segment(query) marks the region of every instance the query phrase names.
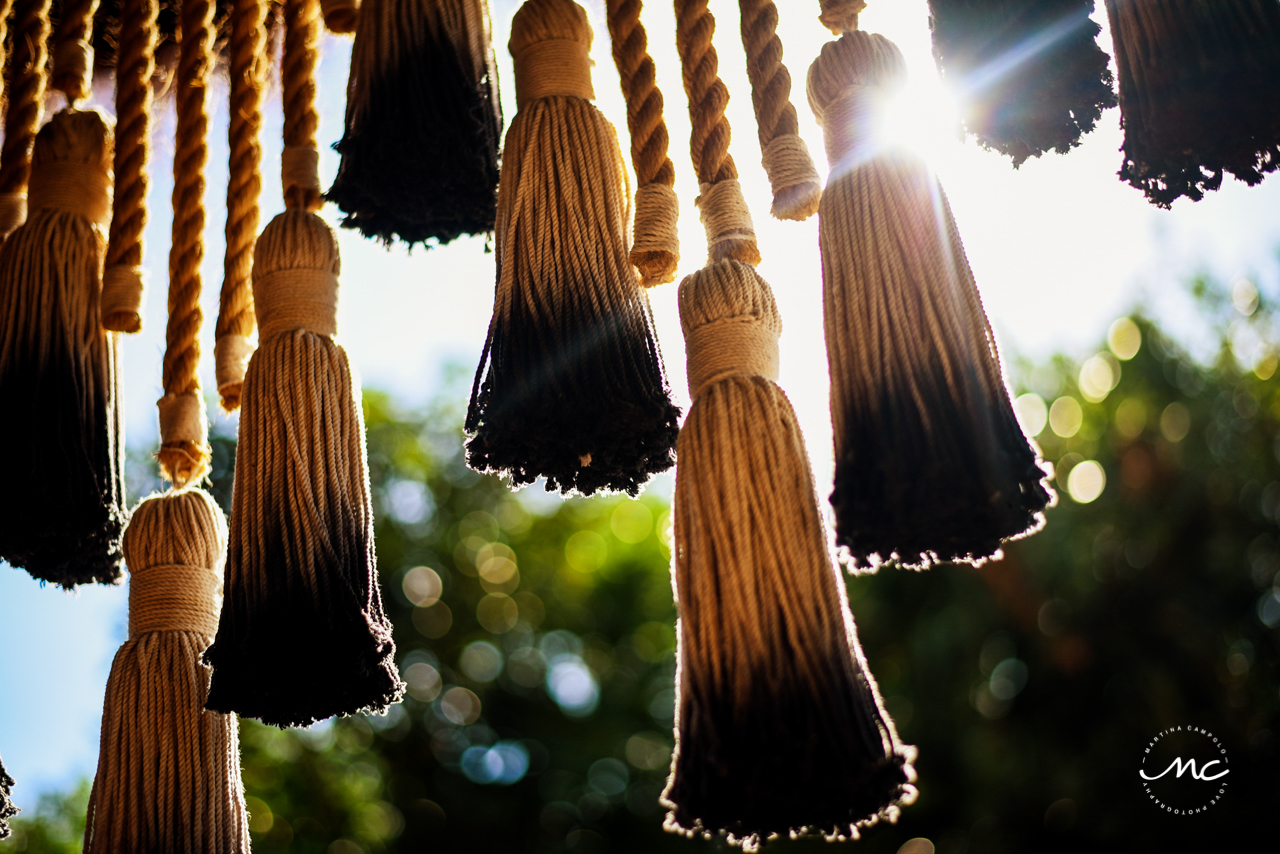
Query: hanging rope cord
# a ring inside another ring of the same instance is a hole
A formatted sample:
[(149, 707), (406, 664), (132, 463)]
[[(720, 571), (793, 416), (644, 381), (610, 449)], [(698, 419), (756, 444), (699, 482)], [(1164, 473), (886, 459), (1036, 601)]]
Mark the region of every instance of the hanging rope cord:
[(157, 37), (158, 0), (123, 0), (120, 11), (120, 28), (116, 67), (116, 117), (114, 163), (114, 199), (103, 274), (102, 323), (109, 330), (133, 333), (141, 331), (143, 289), (143, 235), (147, 220), (146, 202), (149, 184), (148, 168), (151, 118), (153, 96), (151, 82), (155, 69), (154, 53)]
[(614, 59), (627, 105), (632, 161), (637, 180), (636, 204), (631, 262), (639, 269), (645, 286), (674, 281), (679, 258), (678, 223), (678, 201), (674, 191), (675, 169), (669, 154), (669, 133), (663, 116), (664, 98), (657, 85), (655, 65), (648, 51), (646, 30), (640, 20), (643, 0), (607, 0), (606, 9)]
[(202, 287), (203, 233), (206, 216), (203, 201), (207, 158), (208, 106), (207, 92), (212, 65), (213, 5), (209, 0), (184, 0), (181, 11), (181, 45), (177, 72), (174, 171), (172, 244), (169, 259), (168, 321), (162, 375), (164, 396), (159, 403), (161, 434), (160, 466), (177, 488), (200, 479), (208, 471), (210, 451), (207, 441), (207, 425), (198, 372), (200, 349), (198, 334), (203, 318), (199, 300)]
[(804, 141), (799, 135), (798, 114), (790, 98), (792, 83), (790, 73), (783, 61), (783, 46), (777, 34), (778, 10), (774, 0), (739, 0), (741, 36), (747, 58), (747, 67), (763, 162), (771, 184), (774, 198), (772, 212), (776, 218), (802, 221), (817, 212), (821, 191), (821, 181)]
[(60, 24), (56, 30), (52, 82), (52, 87), (65, 95), (69, 106), (74, 106), (88, 98), (91, 94), (93, 51), (91, 44), (93, 18), (99, 4), (97, 0), (70, 0), (62, 5)]
[(215, 351), (217, 383), (223, 409), (229, 413), (238, 408), (243, 377), (252, 348), (248, 340), (256, 325), (251, 286), (253, 254), (260, 218), (262, 94), (264, 83), (265, 26), (267, 5), (263, 0), (235, 0), (232, 12), (229, 65), (230, 89), (229, 164), (224, 275), (215, 330)]
[(282, 80), (284, 125), (283, 130), (282, 181), (286, 209), (317, 212), (322, 205), (318, 167), (316, 91), (315, 72), (317, 64), (320, 32), (320, 9), (317, 0), (284, 0), (284, 22), (285, 32), (282, 61)]
[(713, 43), (715, 20), (708, 7), (709, 0), (675, 0), (677, 27), (677, 48), (681, 59), (684, 87), (687, 95), (692, 128), (690, 148), (694, 167), (700, 183), (700, 196), (697, 202), (707, 234), (711, 261), (732, 258), (754, 266), (761, 260), (750, 215), (742, 196), (737, 169), (729, 150), (731, 129), (725, 113), (729, 97), (728, 89), (718, 75), (718, 57)]
[(26, 195), (30, 174), (34, 140), (42, 115), (42, 106), (45, 92), (50, 0), (14, 0), (13, 31), (23, 37), (13, 39), (3, 140), (0, 153), (0, 233), (7, 233), (26, 220)]
[(867, 3), (863, 0), (820, 0), (820, 22), (834, 34), (838, 36), (846, 32), (856, 31), (858, 27), (858, 16), (866, 7)]

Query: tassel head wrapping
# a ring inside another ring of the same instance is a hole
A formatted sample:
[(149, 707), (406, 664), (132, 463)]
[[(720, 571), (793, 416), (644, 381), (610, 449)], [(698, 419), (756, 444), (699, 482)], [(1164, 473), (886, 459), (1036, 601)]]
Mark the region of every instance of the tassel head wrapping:
[(100, 328), (99, 307), (105, 227), (111, 207), (112, 127), (100, 111), (67, 109), (55, 115), (38, 133), (33, 152), (29, 219), (6, 240), (0, 251), (0, 395), (9, 411), (23, 414), (0, 421), (0, 479), (7, 485), (0, 500), (0, 556), (36, 577), (68, 588), (86, 582), (114, 583), (120, 576), (120, 537), (124, 525), (123, 430), (118, 380), (116, 335)]
[(218, 624), (227, 533), (226, 519), (210, 495), (194, 487), (146, 498), (135, 508), (122, 544), (129, 569), (129, 638), (116, 653), (107, 685), (101, 732), (101, 748), (87, 815), (84, 850), (88, 854), (112, 854), (123, 851), (181, 850), (198, 854), (247, 854), (249, 847), (247, 815), (240, 773), (237, 717), (202, 710), (211, 674), (200, 658)]
[(327, 195), (346, 215), (341, 224), (388, 244), (397, 239), (410, 244), (447, 243), (462, 235), (488, 233), (494, 226), (502, 118), (486, 0), (364, 0), (359, 11), (359, 24), (353, 47), (344, 136), (334, 147), (342, 155), (338, 174)]
[(1001, 542), (1037, 530), (1043, 523), (1042, 510), (1054, 500), (1037, 455), (1018, 424), (1006, 391), (996, 345), (944, 193), (931, 172), (914, 155), (874, 149), (860, 123), (869, 112), (865, 100), (901, 73), (901, 53), (884, 37), (855, 31), (825, 46), (809, 74), (809, 97), (826, 135), (833, 169), (819, 212), (824, 284), (824, 321), (832, 383), (831, 403), (836, 455), (835, 509), (838, 541), (861, 566), (895, 558), (903, 565), (921, 567), (948, 560), (979, 562), (997, 553)]
[(829, 554), (805, 446), (793, 409), (777, 384), (777, 340), (782, 325), (771, 290), (751, 266), (726, 258), (686, 278), (680, 285), (680, 310), (689, 350), (689, 380), (695, 399), (680, 435), (674, 509), (674, 580), (680, 611), (677, 689), (677, 745), (663, 802), (669, 809), (667, 829), (691, 836), (721, 834), (750, 851), (772, 836), (817, 831), (833, 838), (856, 837), (860, 828), (897, 815), (898, 805), (914, 799), (913, 748), (900, 744), (862, 658), (838, 572)]
[(235, 712), (281, 726), (304, 725), (334, 715), (380, 710), (399, 699), (404, 689), (395, 666), (391, 626), (383, 610), (376, 572), (371, 507), (359, 390), (344, 350), (331, 339), (336, 327), (337, 276), (340, 266), (336, 238), (329, 226), (315, 213), (293, 209), (277, 216), (263, 231), (254, 253), (253, 287), (261, 338), (244, 378), (225, 598), (217, 638), (204, 657), (214, 668), (207, 708)]
[(627, 229), (630, 207), (625, 167), (613, 127), (589, 100), (591, 88), (587, 55), (591, 36), (584, 9), (569, 0), (528, 0), (514, 17), (510, 47), (517, 67), (517, 96), (523, 105), (507, 133), (499, 192), (495, 309), (468, 411), (468, 462), (475, 470), (505, 472), (517, 487), (545, 475), (548, 488), (589, 494), (602, 489), (636, 494), (652, 474), (670, 468), (680, 414), (670, 399), (649, 304), (629, 259)]

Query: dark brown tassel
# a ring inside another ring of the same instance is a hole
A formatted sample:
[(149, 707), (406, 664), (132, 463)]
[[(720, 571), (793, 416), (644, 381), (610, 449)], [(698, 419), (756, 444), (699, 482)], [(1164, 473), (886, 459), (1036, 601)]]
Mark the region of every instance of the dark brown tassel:
[(1166, 208), (1181, 195), (1197, 201), (1220, 186), (1225, 172), (1252, 186), (1280, 166), (1280, 4), (1273, 0), (1106, 0), (1119, 75), (1122, 122), (1125, 134), (1121, 179), (1142, 190), (1153, 204)]
[(585, 11), (571, 0), (526, 0), (513, 21), (510, 49), (516, 61), (519, 111), (506, 137), (496, 233), (497, 282), (494, 314), (474, 386), (467, 420), (469, 465), (478, 470), (506, 473), (517, 487), (545, 475), (548, 489), (589, 494), (601, 489), (635, 494), (651, 476), (672, 466), (679, 412), (670, 399), (647, 297), (630, 262), (627, 235), (629, 202), (624, 165), (614, 129), (593, 104), (588, 51), (592, 37)]
[(834, 506), (838, 541), (860, 566), (895, 559), (905, 566), (923, 567), (949, 560), (980, 562), (997, 553), (1002, 541), (1038, 530), (1051, 498), (1037, 456), (1018, 424), (1006, 391), (996, 345), (944, 193), (925, 163), (907, 152), (877, 150), (867, 134), (875, 98), (904, 79), (905, 63), (895, 44), (882, 37), (853, 29), (825, 47), (809, 71), (809, 98), (825, 134), (832, 172), (820, 206), (820, 241), (823, 260), (825, 329), (832, 384), (831, 401), (836, 457)]
[(1095, 0), (929, 0), (935, 57), (941, 74), (960, 94), (962, 128), (983, 146), (1011, 157), (1015, 166), (1051, 150), (1063, 155), (1079, 144), (1081, 137), (1093, 130), (1104, 109), (1116, 106), (1113, 75), (1108, 67), (1108, 56), (1095, 41), (1101, 27), (1090, 19)]
[(2, 760), (0, 760), (0, 840), (8, 838), (11, 834), (11, 829), (7, 821), (20, 812), (13, 804), (11, 798), (15, 781), (5, 770)]
[(484, 234), (494, 229), (498, 175), (498, 151), (502, 121), (486, 0), (363, 0), (352, 55), (344, 137), (333, 147), (342, 155), (339, 172), (326, 196), (347, 214), (341, 224), (388, 244), (397, 239), (408, 243), (449, 242), (463, 234)]

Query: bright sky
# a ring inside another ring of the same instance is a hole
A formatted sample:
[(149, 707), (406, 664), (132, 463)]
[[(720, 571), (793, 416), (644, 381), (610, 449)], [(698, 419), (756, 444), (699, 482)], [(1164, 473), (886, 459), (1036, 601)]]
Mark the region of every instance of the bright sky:
[[(1109, 323), (1142, 296), (1176, 328), (1191, 336), (1196, 326), (1178, 285), (1191, 271), (1208, 270), (1227, 280), (1247, 274), (1269, 295), (1280, 291), (1280, 178), (1251, 189), (1231, 180), (1199, 204), (1182, 200), (1161, 212), (1116, 178), (1121, 140), (1118, 110), (1107, 111), (1099, 128), (1068, 156), (1047, 155), (1014, 171), (1006, 159), (955, 138), (952, 99), (939, 80), (930, 53), (926, 0), (872, 0), (860, 25), (895, 40), (906, 56), (912, 79), (895, 116), (901, 139), (927, 156), (948, 194), (989, 314), (1005, 351), (1041, 358), (1059, 350), (1081, 357), (1099, 343)], [(94, 772), (102, 696), (111, 658), (126, 632), (126, 589), (89, 587), (72, 596), (38, 586), (24, 572), (0, 569), (0, 755), (18, 782), (17, 803), (29, 809), (40, 792)], [(464, 239), (432, 251), (388, 250), (344, 230), (340, 337), (367, 385), (390, 389), (410, 404), (426, 400), (437, 387), (441, 368), (447, 361), (476, 365), (492, 309), (494, 266), (481, 238)], [(733, 96), (728, 116), (736, 132), (733, 147), (765, 259), (759, 270), (774, 288), (784, 320), (781, 385), (791, 397), (805, 431), (821, 495), (827, 495), (832, 471), (816, 219), (799, 225), (769, 219), (769, 189), (762, 170), (734, 2), (711, 0), (722, 25), (717, 37), (721, 74)], [(172, 120), (169, 115), (155, 154), (146, 263), (151, 272), (145, 331), (123, 342), (129, 445), (147, 448), (155, 439), (164, 331)], [(705, 241), (692, 201), (697, 192), (688, 152), (689, 125), (674, 41), (674, 16), (670, 5), (651, 1), (643, 14), (664, 95), (681, 200), (682, 274), (705, 262)], [(817, 21), (817, 0), (785, 0), (780, 27), (804, 136), (822, 173), (826, 168), (821, 135), (808, 108), (803, 83), (808, 65), (830, 35)], [(221, 279), (223, 195), (226, 187), (225, 89), (219, 89), (211, 143), (205, 283), (205, 388), (212, 389), (212, 326)], [(326, 146), (340, 137), (350, 41), (329, 39), (321, 68), (321, 171), (331, 179), (339, 160)], [(625, 135), (625, 109), (610, 54), (602, 0), (584, 0), (594, 22), (597, 104)], [(674, 283), (651, 292), (659, 336), (678, 403), (689, 404)], [(282, 208), (278, 180), (280, 118), (278, 92), (267, 110), (264, 221)], [(515, 116), (513, 76), (505, 46), (517, 0), (491, 0), (506, 116)], [(1102, 47), (1111, 53), (1105, 17), (1099, 8)], [(109, 106), (111, 92), (102, 89), (97, 102)], [(337, 223), (332, 206), (323, 213)]]

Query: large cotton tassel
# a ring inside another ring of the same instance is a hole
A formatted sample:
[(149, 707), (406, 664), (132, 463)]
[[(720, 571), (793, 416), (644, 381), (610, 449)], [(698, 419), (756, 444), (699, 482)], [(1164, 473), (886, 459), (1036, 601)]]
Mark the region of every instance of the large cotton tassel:
[(1119, 78), (1120, 104), (1125, 135), (1120, 178), (1143, 191), (1153, 204), (1166, 208), (1181, 195), (1197, 201), (1220, 186), (1225, 172), (1252, 186), (1259, 183), (1265, 174), (1280, 168), (1280, 4), (1273, 0), (1106, 0)]
[(15, 785), (15, 781), (6, 771), (2, 761), (0, 761), (0, 841), (7, 838), (12, 834), (8, 823), (9, 819), (20, 812), (12, 802), (12, 789)]
[(978, 144), (1011, 157), (1015, 166), (1051, 150), (1063, 155), (1079, 144), (1081, 137), (1093, 130), (1105, 109), (1115, 106), (1114, 79), (1108, 67), (1108, 57), (1095, 40), (1101, 29), (1090, 17), (1095, 0), (929, 0), (933, 37), (933, 51), (941, 74), (959, 94), (960, 119), (965, 132), (976, 137)]
[(185, 852), (189, 854), (232, 854), (250, 850), (240, 766), (237, 717), (202, 710), (211, 674), (198, 658), (217, 629), (226, 541), (226, 520), (207, 492), (191, 487), (145, 499), (134, 511), (123, 541), (129, 570), (129, 638), (115, 655), (106, 689), (97, 770), (89, 803), (84, 844), (86, 854)]
[(391, 625), (383, 611), (376, 573), (371, 504), (359, 391), (344, 349), (335, 342), (339, 256), (335, 234), (318, 215), (304, 210), (289, 210), (277, 216), (264, 230), (256, 245), (252, 281), (261, 341), (249, 364), (243, 388), (225, 599), (217, 637), (204, 658), (215, 668), (207, 706), (281, 726), (305, 725), (333, 715), (376, 712), (399, 699), (403, 690), (394, 661)]
[(831, 399), (836, 461), (834, 505), (839, 542), (860, 565), (895, 559), (905, 566), (922, 567), (948, 560), (979, 562), (997, 553), (1002, 541), (1036, 531), (1052, 498), (1036, 455), (1019, 426), (1009, 402), (996, 346), (948, 202), (935, 177), (920, 159), (903, 151), (874, 149), (867, 136), (877, 97), (903, 79), (906, 65), (896, 45), (881, 36), (853, 30), (825, 46), (809, 72), (809, 99), (825, 131), (831, 175), (820, 206), (820, 240), (823, 262), (825, 328), (832, 385)]
[(664, 796), (668, 829), (689, 834), (721, 834), (752, 851), (771, 836), (815, 832), (843, 840), (882, 818), (895, 821), (899, 804), (914, 800), (913, 748), (900, 743), (862, 658), (841, 580), (829, 554), (806, 450), (793, 409), (776, 382), (781, 321), (771, 290), (751, 266), (727, 258), (687, 277), (679, 287), (680, 312), (687, 343), (692, 406), (680, 435), (674, 509), (674, 578), (680, 610), (676, 754)]
[(501, 116), (487, 2), (483, 0), (364, 0), (352, 53), (345, 132), (335, 148), (342, 156), (337, 178), (326, 196), (347, 214), (341, 224), (388, 244), (397, 238), (409, 244), (451, 241), (461, 235), (489, 233), (494, 228)]
[(118, 390), (116, 334), (101, 330), (98, 315), (105, 227), (111, 208), (112, 130), (100, 111), (67, 109), (54, 116), (38, 134), (34, 147), (29, 219), (10, 236), (0, 251), (0, 397), (11, 416), (0, 420), (0, 555), (13, 566), (26, 568), (33, 577), (67, 587), (89, 582), (113, 583), (120, 577), (120, 539), (125, 519), (121, 404)]
[(671, 467), (679, 413), (670, 399), (647, 298), (629, 261), (627, 231), (629, 204), (626, 174), (614, 129), (594, 106), (588, 54), (592, 35), (583, 8), (570, 0), (527, 0), (513, 19), (510, 49), (515, 60), (518, 112), (506, 137), (498, 199), (496, 306), (472, 394), (467, 420), (469, 465), (478, 470), (507, 473), (517, 487), (545, 475), (548, 488), (590, 494), (602, 488), (635, 494), (651, 475)]

